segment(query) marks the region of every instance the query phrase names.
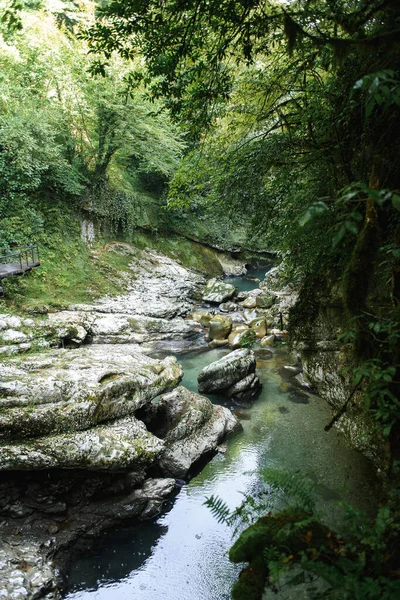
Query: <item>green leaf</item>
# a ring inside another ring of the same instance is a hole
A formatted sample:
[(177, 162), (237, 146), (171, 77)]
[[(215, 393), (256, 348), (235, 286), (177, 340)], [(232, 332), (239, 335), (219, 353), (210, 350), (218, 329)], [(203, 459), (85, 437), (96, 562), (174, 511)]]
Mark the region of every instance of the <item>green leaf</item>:
[(359, 231), (357, 225), (352, 221), (346, 221), (345, 224), (346, 229), (355, 235), (357, 235)]
[(399, 211), (400, 211), (400, 195), (396, 194), (393, 194), (392, 197), (392, 204), (395, 209)]
[(342, 226), (336, 234), (333, 239), (333, 241), (332, 243), (334, 248), (341, 242), (346, 232), (346, 227), (344, 226)]
[(366, 105), (365, 112), (365, 118), (368, 119), (372, 112), (375, 106), (375, 101), (374, 97), (373, 97), (369, 99)]

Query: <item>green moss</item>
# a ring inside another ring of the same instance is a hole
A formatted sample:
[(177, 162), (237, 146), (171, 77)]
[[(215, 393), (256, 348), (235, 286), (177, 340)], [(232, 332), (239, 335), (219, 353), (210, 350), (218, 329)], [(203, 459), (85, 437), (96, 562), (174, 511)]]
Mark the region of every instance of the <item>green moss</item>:
[(132, 262), (132, 254), (119, 251), (106, 245), (100, 245), (91, 249), (79, 239), (70, 239), (58, 248), (52, 249), (45, 247), (41, 248), (41, 266), (23, 277), (14, 277), (4, 280), (3, 285), (5, 297), (0, 304), (0, 309), (8, 312), (12, 309), (33, 314), (43, 314), (50, 311), (63, 309), (70, 304), (90, 302), (104, 295), (116, 295), (126, 290), (128, 279), (132, 280), (134, 276), (128, 265)]

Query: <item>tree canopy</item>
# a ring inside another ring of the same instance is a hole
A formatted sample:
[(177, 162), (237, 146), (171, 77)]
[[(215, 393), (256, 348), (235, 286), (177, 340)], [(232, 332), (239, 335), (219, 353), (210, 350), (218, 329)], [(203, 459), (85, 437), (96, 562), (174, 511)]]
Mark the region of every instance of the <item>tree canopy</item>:
[(133, 92), (128, 87), (126, 79), (128, 68), (126, 61), (115, 56), (111, 62), (106, 76), (89, 76), (88, 71), (92, 63), (85, 42), (77, 37), (78, 25), (93, 19), (93, 6), (90, 2), (81, 11), (65, 2), (64, 13), (60, 3), (56, 12), (44, 7), (21, 5), (24, 10), (18, 13), (23, 28), (12, 32), (3, 18), (3, 35), (1, 39), (0, 154), (0, 209), (2, 218), (0, 228), (0, 246), (25, 241), (40, 234), (47, 211), (40, 206), (46, 203), (84, 208), (94, 214), (109, 216), (117, 222), (134, 224), (139, 192), (162, 188), (177, 166), (184, 146), (180, 133), (159, 105), (149, 100), (141, 86)]

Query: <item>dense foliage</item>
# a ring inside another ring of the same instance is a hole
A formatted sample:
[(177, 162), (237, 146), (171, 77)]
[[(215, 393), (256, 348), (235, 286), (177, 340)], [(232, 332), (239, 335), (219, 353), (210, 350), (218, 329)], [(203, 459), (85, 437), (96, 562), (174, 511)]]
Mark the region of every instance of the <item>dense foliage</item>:
[[(90, 216), (105, 216), (117, 226), (133, 227), (141, 196), (160, 193), (177, 165), (183, 146), (177, 130), (158, 106), (148, 100), (142, 89), (128, 90), (126, 78), (130, 66), (122, 59), (114, 57), (106, 76), (89, 77), (88, 71), (92, 63), (85, 43), (76, 36), (81, 23), (93, 18), (93, 4), (81, 5), (71, 2), (57, 3), (57, 10), (51, 8), (53, 3), (17, 3), (24, 11), (3, 13), (3, 29), (0, 41), (1, 85), (0, 108), (0, 247), (35, 239), (47, 244), (46, 225), (56, 209), (61, 214), (70, 207), (85, 209)], [(15, 17), (10, 26), (11, 13)]]

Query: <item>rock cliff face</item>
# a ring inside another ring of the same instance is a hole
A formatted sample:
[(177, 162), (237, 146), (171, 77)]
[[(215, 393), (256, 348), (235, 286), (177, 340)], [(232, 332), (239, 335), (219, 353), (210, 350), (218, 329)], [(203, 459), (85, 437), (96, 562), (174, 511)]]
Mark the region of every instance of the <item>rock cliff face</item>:
[[(372, 461), (378, 470), (386, 471), (389, 464), (389, 449), (386, 441), (379, 435), (365, 406), (362, 391), (353, 391), (351, 368), (358, 364), (352, 345), (341, 342), (341, 335), (347, 327), (344, 308), (339, 287), (335, 283), (304, 288), (306, 292), (299, 295), (299, 291), (293, 287), (282, 283), (283, 264), (270, 270), (261, 286), (263, 293), (274, 298), (273, 306), (269, 309), (272, 319), (281, 318), (283, 325), (289, 324), (290, 342), (293, 352), (293, 361), (296, 365), (297, 374), (290, 378), (290, 384), (306, 391), (308, 384), (315, 393), (328, 402), (334, 414), (338, 413), (351, 394), (352, 398), (343, 415), (334, 424), (344, 435), (349, 445), (360, 451)], [(268, 346), (268, 339), (264, 338), (264, 343)]]
[(212, 405), (208, 399), (178, 386), (183, 372), (173, 356), (159, 360), (146, 355), (157, 341), (165, 339), (183, 344), (197, 333), (200, 325), (184, 318), (205, 283), (203, 279), (172, 260), (148, 250), (132, 260), (132, 276), (127, 293), (117, 298), (107, 298), (90, 305), (70, 306), (59, 312), (29, 319), (8, 315), (0, 316), (0, 335), (2, 362), (0, 366), (0, 528), (5, 550), (0, 551), (0, 598), (30, 599), (59, 597), (52, 556), (67, 552), (79, 540), (83, 543), (105, 528), (129, 518), (146, 519), (158, 513), (164, 500), (175, 488), (175, 477), (184, 478), (194, 462), (215, 449), (225, 435), (237, 426), (237, 420), (228, 409)]
[(339, 412), (351, 395), (351, 400), (342, 416), (335, 422), (335, 426), (341, 431), (350, 445), (360, 451), (371, 460), (379, 471), (386, 471), (390, 462), (390, 454), (388, 445), (383, 436), (379, 434), (365, 405), (362, 391), (358, 390), (354, 392), (353, 379), (350, 368), (357, 366), (357, 359), (351, 345), (342, 343), (339, 336), (343, 333), (344, 327), (343, 313), (340, 303), (327, 302), (320, 307), (312, 325), (305, 323), (292, 329), (292, 340), (294, 352), (301, 360), (304, 374), (314, 391), (331, 405), (334, 414)]

